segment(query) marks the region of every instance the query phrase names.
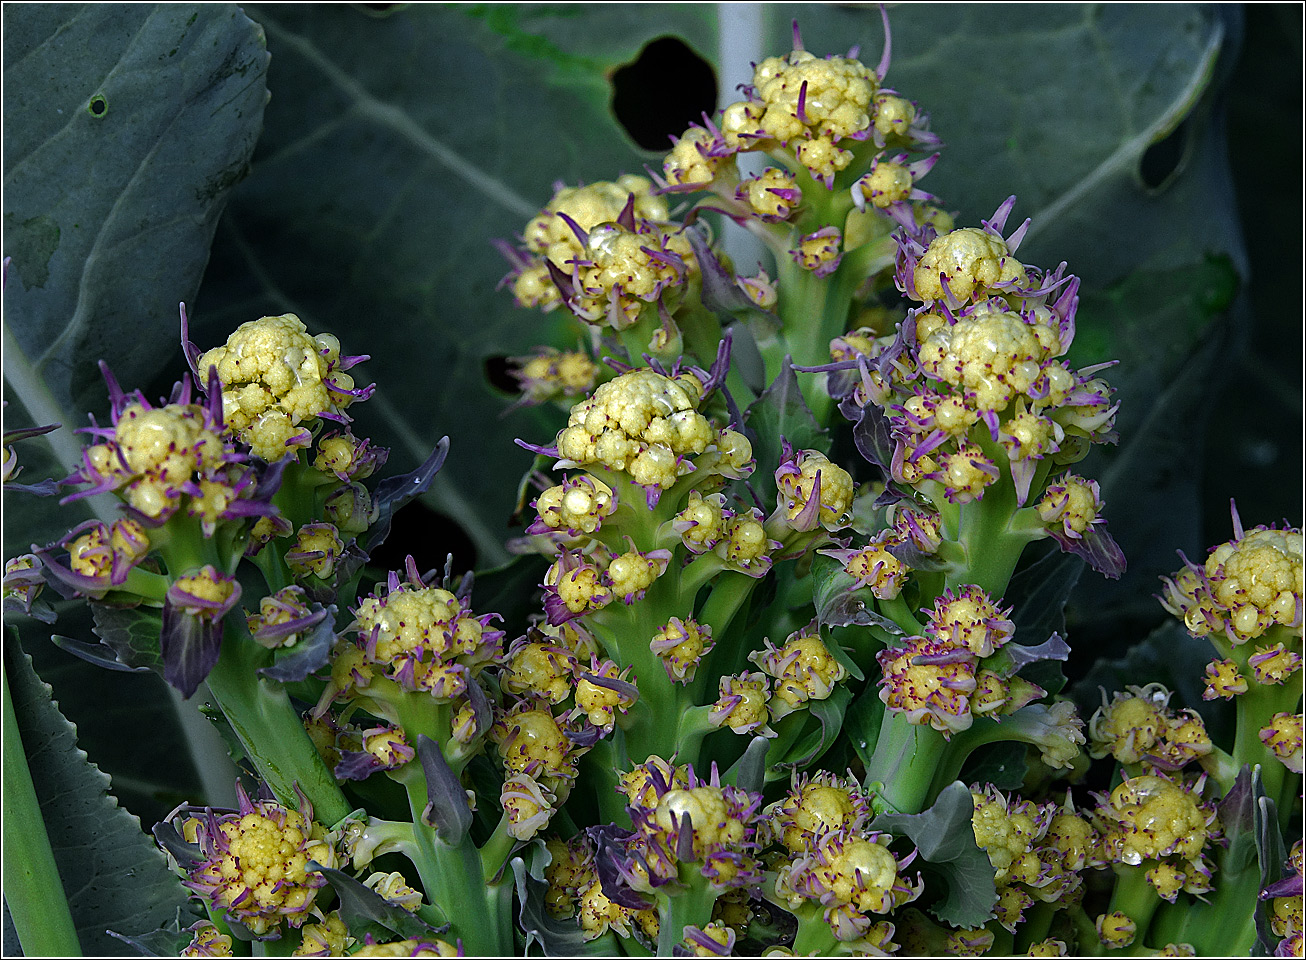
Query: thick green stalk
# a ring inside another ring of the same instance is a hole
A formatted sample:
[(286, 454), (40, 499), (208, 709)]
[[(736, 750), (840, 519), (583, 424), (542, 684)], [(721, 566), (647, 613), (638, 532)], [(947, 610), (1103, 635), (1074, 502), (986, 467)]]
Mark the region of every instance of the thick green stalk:
[(514, 954), (510, 884), (501, 883), (492, 885), (486, 883), (481, 853), (473, 842), (469, 830), (456, 846), (445, 842), (421, 818), (428, 801), (426, 778), (418, 765), (409, 763), (404, 777), (414, 828), (415, 847), (411, 856), (420, 877), (427, 899), (441, 910), (452, 926), (447, 939), (461, 939), (469, 956), (508, 956)]
[(3, 865), (5, 880), (4, 898), (24, 953), (28, 956), (81, 956), (82, 952), (40, 809), (6, 676), (4, 680), (3, 735)]
[(798, 928), (792, 948), (794, 956), (832, 956), (838, 942), (830, 925), (824, 920), (822, 907), (809, 901), (793, 911), (798, 919)]
[(659, 916), (658, 956), (671, 956), (673, 948), (684, 940), (684, 927), (691, 925), (701, 928), (710, 922), (713, 906), (717, 895), (710, 888), (706, 879), (701, 874), (697, 863), (681, 864), (679, 878), (684, 887), (673, 895), (659, 898), (658, 908)]
[(981, 499), (966, 503), (961, 508), (958, 540), (965, 549), (967, 563), (963, 569), (947, 574), (946, 585), (950, 588), (971, 584), (978, 585), (996, 600), (1003, 596), (1024, 548), (1034, 537), (1025, 533), (1011, 533), (1008, 528), (1016, 506), (1015, 488), (1005, 475), (1000, 481), (988, 487)]
[(255, 671), (266, 652), (249, 637), (242, 617), (228, 617), (220, 658), (207, 678), (208, 687), (265, 782), (284, 806), (298, 807), (295, 786), (312, 803), (316, 819), (330, 827), (351, 813), (352, 806), (346, 801), (336, 781), (307, 734), (300, 717), (280, 683), (258, 677)]
[[(1296, 791), (1286, 797), (1285, 784), (1295, 783), (1297, 777), (1289, 777), (1287, 768), (1260, 739), (1260, 731), (1276, 713), (1294, 711), (1301, 698), (1301, 684), (1290, 682), (1278, 685), (1260, 683), (1251, 679), (1246, 692), (1235, 698), (1237, 720), (1233, 754), (1234, 763), (1239, 770), (1245, 764), (1261, 766), (1261, 780), (1266, 796), (1275, 802), (1280, 814), (1280, 825), (1284, 827), (1295, 806)], [(1233, 650), (1235, 658), (1242, 660), (1250, 651), (1245, 648)], [(1245, 675), (1252, 672), (1241, 662), (1240, 667)]]
[(1107, 912), (1121, 912), (1134, 921), (1136, 929), (1133, 945), (1138, 946), (1143, 944), (1153, 916), (1161, 905), (1162, 901), (1148, 881), (1143, 868), (1117, 865), (1115, 869), (1116, 881), (1109, 907)]
[(908, 723), (902, 716), (886, 709), (873, 755), (867, 767), (867, 783), (878, 783), (877, 796), (893, 811), (912, 814), (921, 812), (931, 800), (930, 789), (936, 767), (947, 743), (938, 732), (927, 726)]

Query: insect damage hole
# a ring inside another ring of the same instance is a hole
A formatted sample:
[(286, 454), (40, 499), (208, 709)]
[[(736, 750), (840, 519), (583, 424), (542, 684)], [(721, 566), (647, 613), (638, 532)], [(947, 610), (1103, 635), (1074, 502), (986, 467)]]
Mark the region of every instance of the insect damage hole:
[(97, 94), (90, 99), (86, 110), (94, 117), (100, 118), (107, 114), (108, 108), (107, 100), (103, 95)]
[(1193, 121), (1190, 117), (1183, 120), (1169, 135), (1147, 147), (1139, 163), (1139, 176), (1146, 187), (1153, 192), (1163, 191), (1177, 178), (1185, 166), (1190, 150), (1193, 132)]
[(639, 146), (648, 150), (668, 150), (673, 136), (679, 137), (691, 122), (701, 122), (703, 113), (714, 114), (717, 103), (717, 81), (712, 67), (680, 39), (668, 36), (653, 40), (645, 46), (636, 60), (619, 68), (612, 76), (612, 110), (624, 129)]

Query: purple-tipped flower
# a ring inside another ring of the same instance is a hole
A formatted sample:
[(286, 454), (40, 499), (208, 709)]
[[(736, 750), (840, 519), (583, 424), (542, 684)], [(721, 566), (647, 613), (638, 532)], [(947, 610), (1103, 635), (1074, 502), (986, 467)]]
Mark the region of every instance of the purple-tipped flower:
[(303, 925), (313, 913), (317, 891), (328, 884), (324, 875), (306, 869), (310, 860), (327, 867), (338, 867), (341, 861), (324, 826), (312, 820), (312, 806), (302, 798), (299, 810), (291, 810), (271, 800), (252, 801), (241, 785), (237, 784), (239, 810), (219, 813), (210, 808), (198, 815), (189, 811), (174, 815), (174, 824), (183, 837), (191, 838), (198, 847), (198, 857), (188, 868), (184, 885), (205, 899), (211, 908), (225, 912), (227, 919), (239, 923), (257, 939), (267, 940), (280, 938), (284, 923), (295, 929)]
[(58, 543), (68, 550), (67, 565), (58, 562), (50, 549), (36, 550), (45, 570), (57, 587), (74, 595), (100, 600), (111, 590), (124, 587), (132, 569), (138, 565), (149, 552), (150, 541), (144, 526), (132, 519), (123, 519), (109, 525), (99, 521), (88, 521), (73, 529)]
[(332, 771), (338, 780), (363, 780), (376, 771), (397, 769), (415, 758), (417, 752), (408, 742), (402, 729), (384, 724), (356, 732), (356, 737), (359, 741), (360, 750), (340, 750), (341, 758)]
[[(49, 479), (36, 484), (22, 484), (15, 482), (22, 469), (19, 465), (17, 455), (12, 445), (23, 440), (46, 434), (60, 428), (61, 424), (52, 424), (44, 426), (3, 431), (3, 466), (2, 477), (4, 490), (25, 492), (43, 496), (56, 494), (59, 485), (57, 481)], [(8, 406), (8, 401), (0, 401), (3, 406)]]
[(837, 269), (842, 259), (842, 233), (838, 227), (828, 226), (800, 238), (797, 246), (789, 251), (793, 260), (805, 269), (812, 271), (817, 277), (826, 278)]

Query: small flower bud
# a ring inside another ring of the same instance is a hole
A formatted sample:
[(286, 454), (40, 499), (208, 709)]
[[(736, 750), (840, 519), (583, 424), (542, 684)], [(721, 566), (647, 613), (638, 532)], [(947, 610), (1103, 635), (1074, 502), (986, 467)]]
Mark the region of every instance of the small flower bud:
[(790, 251), (791, 258), (805, 269), (811, 271), (818, 277), (827, 277), (837, 269), (842, 258), (842, 233), (837, 227), (828, 226), (800, 238), (799, 245)]
[(553, 793), (530, 776), (519, 773), (508, 776), (501, 791), (501, 804), (509, 820), (508, 833), (515, 839), (523, 841), (529, 840), (546, 827), (555, 810), (554, 805), (556, 798)]
[(691, 619), (673, 618), (654, 637), (650, 643), (651, 650), (661, 659), (669, 677), (673, 682), (686, 684), (693, 681), (700, 659), (714, 648), (710, 626)]
[(1129, 916), (1119, 911), (1100, 915), (1096, 919), (1094, 924), (1101, 944), (1109, 949), (1120, 949), (1132, 945), (1136, 932), (1136, 924)]
[(1248, 684), (1238, 671), (1237, 664), (1231, 658), (1209, 662), (1205, 671), (1205, 689), (1202, 695), (1203, 700), (1211, 700), (1217, 698), (1230, 699), (1247, 691)]
[(1287, 712), (1280, 712), (1273, 715), (1270, 723), (1259, 731), (1261, 742), (1293, 773), (1299, 774), (1303, 773), (1303, 716)]
[(303, 577), (311, 574), (322, 579), (329, 578), (334, 568), (335, 562), (344, 550), (344, 544), (336, 527), (329, 523), (310, 523), (300, 527), (295, 544), (285, 557), (287, 565), (295, 575)]
[(719, 696), (709, 714), (709, 721), (714, 727), (729, 726), (736, 734), (746, 734), (756, 731), (759, 736), (775, 736), (768, 725), (769, 715), (767, 704), (770, 697), (766, 675), (762, 673), (744, 673), (737, 676), (722, 676), (719, 682)]

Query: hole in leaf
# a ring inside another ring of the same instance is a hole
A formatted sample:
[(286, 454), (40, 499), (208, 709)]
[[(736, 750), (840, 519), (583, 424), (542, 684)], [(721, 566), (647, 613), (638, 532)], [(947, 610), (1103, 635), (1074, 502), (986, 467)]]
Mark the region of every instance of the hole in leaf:
[(515, 395), (521, 392), (520, 384), (510, 373), (513, 366), (508, 356), (504, 355), (486, 357), (483, 366), (485, 377), (491, 386), (503, 392)]
[(1192, 131), (1192, 122), (1191, 117), (1181, 122), (1178, 127), (1163, 139), (1149, 146), (1140, 160), (1139, 175), (1146, 187), (1154, 191), (1159, 191), (1168, 186), (1181, 171), (1188, 155)]
[(107, 113), (108, 107), (107, 99), (102, 95), (97, 94), (89, 102), (87, 109), (90, 114), (95, 117), (102, 117)]
[(635, 61), (618, 69), (612, 76), (613, 93), (612, 108), (617, 120), (640, 147), (649, 150), (668, 150), (671, 136), (680, 136), (691, 122), (701, 122), (702, 113), (715, 113), (717, 98), (717, 81), (712, 67), (680, 39), (663, 36), (647, 44)]
[(405, 506), (395, 515), (390, 532), (385, 541), (372, 552), (370, 566), (383, 571), (403, 571), (406, 556), (412, 554), (421, 572), (436, 568), (443, 574), (447, 555), (453, 554), (453, 569), (457, 575), (475, 569), (477, 557), (476, 549), (470, 538), (452, 518), (428, 507), (418, 499)]

